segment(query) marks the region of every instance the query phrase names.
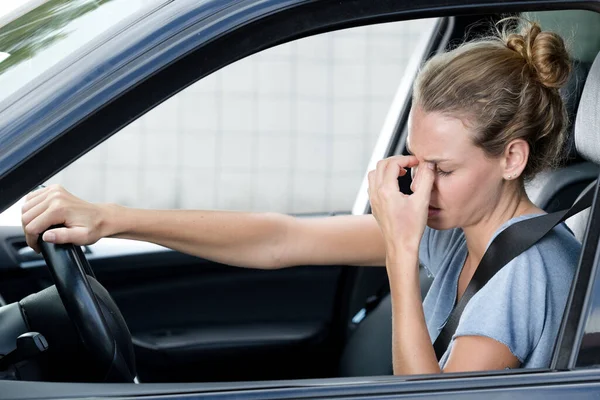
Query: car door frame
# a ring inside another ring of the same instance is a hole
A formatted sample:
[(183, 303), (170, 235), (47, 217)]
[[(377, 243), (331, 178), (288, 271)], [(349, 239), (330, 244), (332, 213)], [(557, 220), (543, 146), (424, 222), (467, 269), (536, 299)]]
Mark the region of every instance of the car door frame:
[[(230, 1), (229, 19), (222, 15), (220, 29), (203, 28), (213, 33), (210, 39), (204, 36), (201, 46), (194, 39), (194, 25), (176, 35), (171, 44), (147, 54), (145, 59), (137, 59), (123, 71), (107, 77), (99, 72), (97, 85), (75, 93), (75, 100), (80, 101), (78, 113), (67, 107), (52, 114), (46, 127), (17, 117), (17, 122), (8, 127), (4, 139), (17, 137), (18, 128), (25, 126), (30, 129), (28, 139), (7, 148), (14, 153), (3, 155), (7, 162), (1, 170), (0, 187), (7, 188), (1, 205), (4, 207), (89, 149), (104, 140), (124, 125), (178, 91), (216, 69), (215, 64), (199, 72), (194, 66), (206, 56), (206, 51), (222, 57), (220, 67), (259, 50), (307, 35), (369, 23), (472, 12), (517, 11), (520, 6), (529, 10), (548, 9), (547, 3), (540, 1), (504, 2), (477, 4), (467, 1), (427, 1), (416, 4), (362, 0), (344, 2), (299, 0), (295, 1)], [(285, 398), (397, 396), (420, 397), (426, 393), (465, 398), (509, 391), (521, 398), (546, 395), (554, 390), (576, 389), (581, 394), (600, 388), (595, 370), (584, 370), (561, 372), (522, 370), (474, 374), (447, 374), (436, 376), (330, 379), (314, 381), (295, 381), (216, 384), (197, 384), (105, 385), (56, 383), (0, 382), (0, 391), (14, 398), (57, 398), (118, 395), (132, 397), (155, 395), (164, 398), (181, 398), (196, 395), (212, 395), (220, 397)], [(573, 292), (587, 302), (593, 281), (584, 281), (586, 270), (591, 277), (599, 262), (598, 236), (600, 213), (600, 204), (595, 200), (590, 219), (588, 238), (584, 243), (580, 267)], [(314, 25), (295, 27), (296, 31), (284, 33), (287, 25), (298, 18), (299, 10), (315, 18)], [(573, 6), (600, 11), (600, 1), (565, 2), (556, 5), (558, 9)], [(579, 328), (585, 315), (583, 307), (574, 315), (575, 302), (571, 300), (567, 320), (574, 319)], [(212, 6), (215, 2), (191, 5), (191, 1), (179, 3), (180, 11), (190, 12)], [(224, 37), (236, 45), (233, 54), (224, 54), (222, 47)], [(44, 161), (48, 168), (33, 175), (27, 168)], [(35, 107), (19, 110), (11, 106), (13, 112), (23, 116), (35, 114)], [(256, 35), (256, 42), (244, 43), (243, 38), (249, 31)], [(65, 144), (79, 143), (74, 151), (67, 151)], [(570, 354), (578, 350), (576, 340), (570, 343)], [(124, 87), (119, 87), (125, 78), (137, 78)], [(32, 138), (44, 137), (43, 144), (32, 142)], [(59, 121), (62, 112), (69, 117), (66, 121)], [(119, 116), (104, 123), (107, 115)], [(235, 20), (241, 9), (245, 18)], [(57, 94), (64, 94), (67, 88), (62, 87)], [(154, 61), (153, 70), (145, 69)], [(333, 11), (326, 6), (338, 5)], [(596, 186), (596, 200), (600, 188)]]

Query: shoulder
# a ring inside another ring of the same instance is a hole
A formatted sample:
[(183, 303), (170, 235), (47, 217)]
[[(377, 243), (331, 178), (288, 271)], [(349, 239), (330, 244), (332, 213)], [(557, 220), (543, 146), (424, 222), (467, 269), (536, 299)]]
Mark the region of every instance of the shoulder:
[(503, 267), (484, 287), (488, 291), (495, 291), (499, 290), (518, 293), (523, 291), (530, 292), (537, 288), (541, 291), (545, 290), (548, 285), (555, 287), (565, 287), (561, 290), (567, 290), (576, 268), (580, 250), (580, 244), (564, 225), (559, 225), (540, 240), (525, 251), (517, 256)]
[[(526, 276), (535, 276), (540, 279), (548, 275), (571, 275), (577, 263), (580, 251), (580, 244), (563, 222), (555, 227), (543, 237), (524, 251), (516, 256), (502, 268), (490, 282), (500, 280), (495, 278), (498, 276), (507, 278), (509, 276), (516, 276), (520, 279)], [(532, 219), (540, 215), (531, 214), (514, 218), (501, 226), (496, 232), (488, 244), (488, 246), (492, 243), (501, 232), (513, 225), (527, 219)]]
[(563, 277), (571, 277), (574, 273), (578, 261), (581, 245), (577, 240), (562, 223), (541, 239), (506, 265), (506, 272), (502, 270), (499, 272), (510, 273), (521, 276), (526, 275), (549, 279), (556, 276)]
[(542, 239), (508, 263), (478, 291), (468, 303), (462, 316), (457, 335), (478, 335), (487, 336), (506, 344), (517, 357), (523, 362), (535, 347), (545, 331), (556, 330), (560, 319), (559, 315), (564, 308), (578, 261), (580, 244), (564, 226), (558, 226)]

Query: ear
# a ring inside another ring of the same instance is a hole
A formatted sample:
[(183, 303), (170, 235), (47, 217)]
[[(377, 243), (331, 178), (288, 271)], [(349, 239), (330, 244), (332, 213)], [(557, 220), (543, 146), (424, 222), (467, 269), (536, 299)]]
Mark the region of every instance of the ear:
[(530, 149), (528, 143), (522, 139), (515, 139), (508, 144), (505, 149), (503, 163), (503, 175), (505, 180), (516, 180), (522, 175), (527, 163)]

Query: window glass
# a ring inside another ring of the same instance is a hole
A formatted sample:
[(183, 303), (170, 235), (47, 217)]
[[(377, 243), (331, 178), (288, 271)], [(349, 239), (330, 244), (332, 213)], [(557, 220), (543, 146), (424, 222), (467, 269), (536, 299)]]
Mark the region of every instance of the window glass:
[(239, 61), (194, 84), (149, 112), (50, 180), (63, 185), (75, 194), (94, 202), (115, 202), (130, 206), (149, 208), (190, 208), (285, 212), (289, 213), (350, 211), (358, 190), (375, 142), (406, 65), (413, 54), (420, 35), (435, 20), (416, 20), (356, 28), (309, 37), (275, 47)]
[(600, 37), (597, 28), (600, 24), (600, 14), (595, 12), (582, 10), (563, 10), (559, 12), (551, 11), (526, 13), (525, 16), (531, 19), (539, 21), (544, 29), (548, 29), (556, 32), (566, 39), (571, 54), (574, 59), (580, 62), (587, 63), (592, 63), (600, 47)]

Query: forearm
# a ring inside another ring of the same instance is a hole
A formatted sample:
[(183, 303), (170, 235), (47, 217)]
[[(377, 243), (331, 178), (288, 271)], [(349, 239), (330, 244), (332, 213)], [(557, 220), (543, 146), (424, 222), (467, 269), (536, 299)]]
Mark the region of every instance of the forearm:
[(426, 325), (423, 311), (419, 280), (417, 251), (410, 252), (404, 251), (394, 256), (388, 256), (386, 260), (388, 271), (395, 271), (390, 276), (393, 334), (392, 340), (393, 356), (393, 367), (395, 375), (441, 373)]
[(281, 254), (282, 244), (285, 239), (289, 216), (271, 213), (250, 213), (219, 211), (179, 210), (149, 210), (129, 208), (111, 204), (106, 206), (106, 220), (103, 224), (103, 236), (152, 242), (172, 249), (229, 265), (267, 269), (282, 266)]

